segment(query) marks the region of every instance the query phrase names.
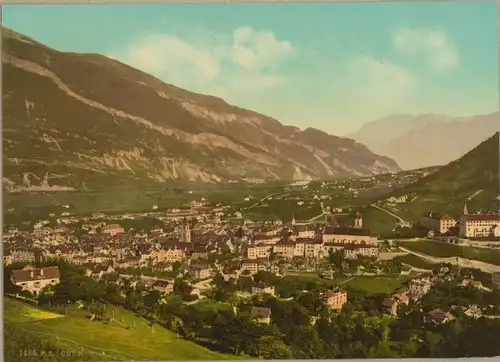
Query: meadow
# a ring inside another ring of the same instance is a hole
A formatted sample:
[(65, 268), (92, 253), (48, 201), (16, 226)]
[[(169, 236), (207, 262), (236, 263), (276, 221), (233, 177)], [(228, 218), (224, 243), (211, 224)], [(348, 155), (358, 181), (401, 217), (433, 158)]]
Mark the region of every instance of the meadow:
[[(160, 326), (151, 327), (146, 320), (138, 317), (133, 313), (118, 307), (108, 306), (107, 312), (114, 313), (115, 322), (108, 324), (98, 321), (90, 321), (86, 316), (86, 312), (74, 306), (69, 306), (65, 315), (57, 313), (62, 307), (55, 308), (51, 311), (46, 311), (10, 298), (4, 298), (4, 320), (6, 324), (11, 324), (24, 331), (56, 343), (57, 347), (79, 351), (83, 349), (87, 352), (100, 356), (104, 359), (133, 360), (221, 360), (230, 359), (235, 357), (214, 352), (192, 342), (180, 338), (174, 333)], [(129, 329), (124, 328), (129, 325)]]
[(466, 259), (475, 260), (496, 265), (500, 265), (500, 250), (464, 246), (460, 246), (452, 244), (427, 240), (423, 240), (421, 241), (401, 241), (397, 244), (413, 251), (422, 253), (431, 256), (443, 258), (454, 257), (458, 257)]

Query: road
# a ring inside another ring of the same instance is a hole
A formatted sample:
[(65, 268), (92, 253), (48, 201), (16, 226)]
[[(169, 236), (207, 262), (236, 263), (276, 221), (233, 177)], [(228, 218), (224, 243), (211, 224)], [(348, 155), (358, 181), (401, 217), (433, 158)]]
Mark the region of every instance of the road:
[(412, 254), (422, 258), (432, 263), (449, 263), (453, 265), (457, 265), (461, 267), (479, 269), (487, 273), (493, 273), (500, 272), (500, 266), (486, 263), (474, 260), (471, 260), (458, 257), (454, 257), (442, 258), (430, 256), (422, 253), (413, 251), (409, 249), (399, 246), (400, 249), (410, 254)]
[(289, 191), (280, 191), (280, 192), (269, 194), (252, 205), (248, 207), (242, 209), (242, 211), (247, 211), (255, 207), (264, 201), (270, 198), (271, 197), (281, 195), (285, 195), (291, 192)]
[(400, 217), (389, 211), (375, 204), (371, 204), (369, 205), (380, 210), (387, 213), (388, 214), (392, 216), (402, 223), (409, 223), (409, 222)]
[(467, 198), (466, 201), (469, 201), (473, 199), (481, 193), (484, 191), (481, 189), (479, 189)]

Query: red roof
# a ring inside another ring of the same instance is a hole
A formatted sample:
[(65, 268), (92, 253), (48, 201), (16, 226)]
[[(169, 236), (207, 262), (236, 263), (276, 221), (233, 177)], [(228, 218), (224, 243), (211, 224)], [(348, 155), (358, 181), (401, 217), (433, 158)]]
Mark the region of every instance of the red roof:
[(465, 218), (466, 221), (500, 221), (500, 214), (475, 214), (471, 215), (466, 215)]

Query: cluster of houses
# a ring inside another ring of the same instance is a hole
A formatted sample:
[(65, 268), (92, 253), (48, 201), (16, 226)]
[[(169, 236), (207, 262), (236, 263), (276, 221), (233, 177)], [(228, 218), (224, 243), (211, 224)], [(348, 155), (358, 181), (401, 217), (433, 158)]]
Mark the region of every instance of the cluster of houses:
[(251, 244), (246, 247), (247, 260), (267, 259), (274, 255), (290, 261), (295, 258), (320, 259), (328, 257), (331, 252), (342, 251), (345, 258), (353, 259), (359, 256), (378, 258), (379, 252), (377, 245), (378, 239), (370, 234), (370, 230), (362, 228), (362, 217), (358, 212), (356, 216), (354, 226), (342, 226), (338, 225), (333, 214), (327, 214), (325, 226), (309, 223), (299, 223), (293, 218), (291, 226), (284, 229), (281, 233), (277, 229), (255, 235)]
[[(340, 310), (347, 302), (347, 292), (340, 289), (334, 290), (327, 290), (322, 293), (324, 303), (329, 309), (334, 310)], [(271, 308), (263, 307), (252, 306), (250, 312), (251, 316), (257, 323), (261, 323), (268, 324), (271, 322), (271, 316), (272, 312)], [(274, 287), (270, 286), (261, 285), (255, 286), (252, 290), (252, 294), (263, 293), (274, 295)], [(310, 322), (313, 326), (316, 322), (319, 317), (312, 317)]]
[(430, 230), (433, 233), (438, 233), (442, 235), (448, 234), (454, 229), (458, 227), (458, 236), (465, 238), (478, 238), (491, 237), (496, 238), (500, 237), (500, 213), (479, 213), (469, 214), (467, 206), (465, 203), (462, 215), (459, 220), (455, 219), (448, 215), (438, 214), (431, 212), (425, 214), (419, 218), (419, 224)]

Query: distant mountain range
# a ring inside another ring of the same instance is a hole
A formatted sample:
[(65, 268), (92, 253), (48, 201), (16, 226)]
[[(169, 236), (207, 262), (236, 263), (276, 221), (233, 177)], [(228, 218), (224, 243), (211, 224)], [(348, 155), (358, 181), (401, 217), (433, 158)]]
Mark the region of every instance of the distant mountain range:
[(216, 97), (193, 93), (165, 83), (154, 77), (119, 62), (98, 54), (80, 54), (59, 52), (13, 31), (3, 28), (2, 61), (3, 88), (4, 184), (10, 190), (48, 190), (81, 189), (122, 185), (158, 185), (172, 180), (210, 182), (259, 178), (270, 180), (300, 180), (354, 176), (365, 176), (401, 170), (392, 159), (375, 154), (363, 145), (351, 139), (337, 137), (312, 128), (303, 130), (285, 125), (267, 116), (233, 106)]
[(485, 208), (498, 208), (500, 191), (500, 150), (499, 133), (498, 131), (460, 158), (442, 167), (438, 170), (416, 182), (395, 191), (389, 195), (384, 196), (384, 200), (393, 197), (398, 197), (408, 195), (409, 202), (400, 203), (395, 206), (401, 216), (414, 218), (430, 211), (438, 213), (447, 213), (455, 217), (459, 217), (466, 202), (470, 211), (475, 211)]
[(416, 116), (404, 115), (393, 115), (365, 124), (359, 131), (349, 136), (357, 141), (364, 144), (373, 152), (392, 158), (404, 169), (413, 169), (446, 164), (462, 156), (476, 145), (485, 140), (500, 129), (500, 111), (487, 115), (481, 115), (460, 118), (429, 114)]

